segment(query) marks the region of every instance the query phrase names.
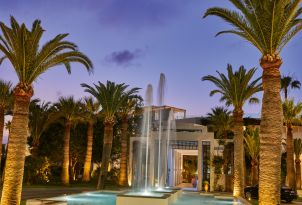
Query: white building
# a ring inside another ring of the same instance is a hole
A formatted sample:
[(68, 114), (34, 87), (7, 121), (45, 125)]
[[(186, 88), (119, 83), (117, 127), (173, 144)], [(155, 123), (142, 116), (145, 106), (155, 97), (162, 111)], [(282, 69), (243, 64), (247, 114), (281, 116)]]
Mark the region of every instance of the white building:
[[(150, 140), (150, 146), (151, 160), (153, 169), (149, 172), (151, 183), (154, 187), (158, 182), (156, 179), (157, 162), (156, 155), (158, 151), (157, 147), (158, 143), (159, 111), (162, 110), (162, 118), (163, 124), (167, 123), (169, 117), (169, 113), (173, 113), (173, 118), (176, 119), (171, 127), (164, 125), (170, 129), (166, 129), (162, 135), (167, 137), (167, 132), (170, 132), (169, 142), (168, 146), (166, 138), (162, 139), (162, 146), (167, 146), (168, 148), (167, 153), (167, 162), (165, 163), (167, 167), (164, 171), (166, 174), (165, 185), (170, 186), (177, 186), (183, 183), (182, 175), (184, 170), (184, 166), (183, 162), (184, 156), (197, 156), (197, 170), (196, 174), (198, 177), (198, 185), (195, 190), (202, 190), (202, 184), (200, 182), (208, 181), (210, 185), (210, 190), (214, 190), (214, 169), (211, 165), (212, 160), (214, 155), (222, 155), (223, 150), (223, 146), (219, 146), (218, 140), (214, 139), (214, 133), (209, 131), (207, 125), (201, 125), (201, 118), (186, 118), (186, 110), (168, 106), (162, 106), (160, 107), (152, 106), (152, 130)], [(129, 165), (128, 176), (129, 184), (133, 184), (135, 172), (132, 168), (136, 160), (136, 154), (134, 151), (135, 144), (140, 142), (144, 143), (145, 138), (139, 137), (130, 137), (129, 154)], [(302, 126), (298, 127), (294, 127), (293, 132), (294, 138), (302, 138)], [(260, 120), (258, 119), (249, 119), (247, 123), (251, 123), (255, 126), (259, 126)], [(218, 183), (225, 188), (225, 177), (223, 174)], [(286, 142), (286, 127), (283, 128), (283, 144)], [(231, 183), (231, 178), (228, 178), (228, 182)], [(283, 147), (283, 152), (285, 151), (284, 146)]]
[[(212, 161), (212, 158), (215, 151), (215, 147), (218, 147), (218, 142), (214, 138), (214, 132), (208, 132), (207, 127), (196, 123), (192, 122), (193, 119), (189, 120), (185, 118), (186, 110), (168, 106), (164, 106), (160, 107), (152, 107), (152, 127), (153, 127), (150, 140), (150, 149), (151, 157), (157, 154), (158, 150), (155, 145), (158, 143), (159, 110), (162, 110), (163, 124), (167, 122), (170, 111), (173, 113), (175, 121), (174, 125), (170, 126), (169, 129), (164, 131), (163, 136), (167, 136), (167, 132), (170, 132), (167, 153), (168, 157), (167, 164), (166, 162), (167, 169), (165, 169), (166, 174), (165, 185), (172, 186), (176, 186), (182, 183), (183, 163), (183, 156), (197, 156), (197, 173), (198, 179), (202, 179), (202, 181), (210, 181), (210, 190), (214, 190), (214, 174), (210, 165), (208, 162)], [(139, 137), (130, 137), (129, 162), (129, 166), (130, 168), (134, 167), (135, 155), (134, 148), (136, 142), (144, 142), (145, 138)], [(150, 160), (154, 164), (150, 166), (155, 168), (150, 171), (151, 184), (156, 185), (157, 181), (156, 180), (157, 161), (156, 156)], [(129, 182), (133, 183), (135, 171), (131, 169), (129, 171)], [(162, 140), (162, 146), (167, 146), (167, 141), (166, 138)], [(197, 190), (202, 190), (202, 183), (198, 183)]]

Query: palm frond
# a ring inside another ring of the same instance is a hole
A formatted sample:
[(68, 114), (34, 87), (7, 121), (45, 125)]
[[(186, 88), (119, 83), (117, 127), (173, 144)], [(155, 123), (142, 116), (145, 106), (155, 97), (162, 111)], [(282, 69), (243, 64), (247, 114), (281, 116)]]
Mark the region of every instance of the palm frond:
[(89, 93), (97, 99), (97, 100), (100, 104), (105, 117), (105, 122), (115, 123), (115, 116), (125, 103), (130, 99), (134, 98), (139, 90), (139, 88), (133, 88), (129, 90), (126, 89), (130, 86), (123, 84), (125, 83), (119, 84), (117, 84), (113, 82), (107, 80), (106, 84), (99, 82), (93, 86), (88, 85), (84, 83), (80, 85), (84, 88), (84, 91)]
[(301, 121), (301, 119), (299, 118), (302, 112), (302, 103), (300, 102), (299, 102), (295, 104), (294, 100), (285, 100), (282, 105), (283, 109), (284, 121), (286, 124), (293, 124), (294, 122), (296, 123)]
[(256, 47), (263, 55), (269, 54), (272, 55), (279, 54), (287, 43), (295, 36), (299, 33), (302, 28), (299, 17), (302, 12), (300, 5), (302, 0), (276, 0), (272, 1), (250, 0), (228, 0), (234, 5), (237, 10), (228, 10), (230, 9), (216, 7), (210, 8), (205, 12), (204, 17), (211, 15), (216, 16), (231, 24), (232, 29), (222, 31), (217, 34), (234, 34), (246, 40)]
[(227, 65), (227, 75), (224, 74), (217, 71), (218, 77), (213, 76), (211, 75), (205, 76), (201, 79), (204, 81), (208, 81), (214, 84), (217, 88), (210, 92), (210, 96), (217, 94), (221, 95), (220, 101), (225, 102), (227, 106), (233, 105), (234, 108), (238, 108), (242, 109), (243, 105), (247, 102), (254, 103), (258, 103), (260, 100), (253, 96), (258, 92), (262, 91), (261, 77), (257, 78), (253, 80), (254, 75), (256, 71), (256, 68), (253, 68), (247, 71), (242, 65), (238, 70), (234, 72), (231, 65)]
[(0, 79), (0, 107), (5, 110), (3, 111), (8, 111), (12, 109), (13, 103), (13, 95), (12, 86), (12, 82), (8, 81), (4, 81)]
[[(76, 62), (84, 65), (89, 72), (93, 72), (93, 67), (92, 63), (88, 57), (79, 51), (76, 44), (65, 40), (68, 34), (60, 34), (55, 37), (46, 43), (41, 47), (39, 45), (44, 32), (40, 20), (35, 20), (32, 25), (32, 29), (28, 29), (23, 22), (23, 24), (19, 24), (14, 17), (11, 16), (10, 22), (10, 27), (6, 26), (3, 22), (0, 22), (0, 27), (2, 35), (0, 33), (0, 51), (2, 51), (4, 55), (11, 63), (21, 83), (25, 85), (30, 85), (43, 73), (53, 67), (60, 65), (64, 65), (70, 74), (71, 68), (70, 63)], [(0, 62), (4, 60), (1, 57)]]

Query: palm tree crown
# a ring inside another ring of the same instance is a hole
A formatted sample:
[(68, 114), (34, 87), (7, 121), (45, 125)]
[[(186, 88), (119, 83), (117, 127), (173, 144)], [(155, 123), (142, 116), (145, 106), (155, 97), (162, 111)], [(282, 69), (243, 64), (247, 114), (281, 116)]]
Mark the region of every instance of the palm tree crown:
[(217, 16), (221, 18), (232, 25), (233, 29), (222, 31), (216, 34), (218, 35), (226, 33), (238, 35), (252, 44), (264, 55), (268, 54), (274, 57), (275, 54), (279, 54), (284, 47), (302, 28), (302, 20), (298, 18), (302, 11), (299, 7), (302, 0), (248, 0), (250, 1), (242, 0), (228, 0), (239, 10), (230, 10), (225, 8), (215, 7), (208, 9), (204, 15), (204, 17), (211, 15)]
[(83, 118), (83, 116), (81, 115), (83, 112), (82, 108), (81, 110), (82, 102), (79, 100), (75, 100), (73, 96), (68, 96), (70, 97), (60, 97), (57, 103), (54, 104), (54, 109), (55, 111), (51, 117), (52, 117), (52, 119), (64, 118), (66, 121), (73, 122), (73, 123), (76, 122), (81, 121)]
[(286, 125), (296, 123), (300, 123), (300, 120), (302, 119), (299, 118), (302, 111), (302, 103), (298, 102), (300, 103), (295, 104), (294, 101), (295, 100), (286, 100), (285, 102), (284, 100), (283, 107), (284, 121)]
[(286, 101), (288, 97), (288, 92), (290, 88), (293, 89), (300, 89), (301, 85), (301, 82), (297, 80), (296, 80), (291, 76), (283, 76), (281, 79), (281, 90), (285, 91), (284, 92), (284, 96)]
[(252, 96), (256, 93), (262, 90), (262, 86), (259, 82), (261, 78), (260, 77), (252, 81), (251, 81), (256, 71), (256, 68), (253, 68), (247, 71), (242, 65), (238, 71), (234, 72), (230, 63), (227, 67), (227, 76), (217, 71), (219, 78), (211, 75), (205, 76), (201, 79), (204, 81), (210, 81), (216, 85), (217, 89), (211, 91), (209, 96), (213, 96), (215, 94), (221, 94), (220, 102), (221, 101), (225, 102), (227, 106), (233, 105), (235, 109), (239, 108), (241, 109), (246, 101), (248, 101), (251, 103), (258, 103), (259, 99)]
[(260, 142), (259, 135), (260, 133), (258, 128), (254, 129), (247, 127), (247, 128), (244, 133), (244, 135), (245, 149), (248, 154), (252, 159), (256, 159), (257, 160), (259, 156), (260, 150)]
[(129, 87), (123, 83), (121, 84), (117, 84), (113, 82), (109, 81), (105, 84), (98, 82), (98, 84), (94, 84), (94, 87), (91, 86), (84, 83), (80, 85), (85, 88), (85, 92), (89, 93), (96, 98), (101, 105), (102, 107), (102, 112), (105, 117), (105, 122), (115, 123), (115, 115), (123, 105), (125, 101), (127, 101), (131, 96), (133, 97), (138, 92), (139, 88), (133, 88), (128, 91), (126, 89)]
[(12, 100), (13, 102), (12, 95), (12, 84), (11, 82), (7, 82), (0, 79), (0, 108), (1, 108), (7, 111), (12, 105)]
[(29, 127), (30, 135), (32, 139), (32, 146), (35, 147), (39, 145), (39, 141), (40, 137), (45, 130), (48, 126), (50, 122), (51, 111), (50, 102), (44, 102), (40, 103), (40, 100), (32, 100), (30, 104), (29, 111), (30, 109), (29, 118)]
[(227, 137), (228, 132), (231, 130), (232, 122), (231, 111), (223, 107), (216, 107), (211, 109), (211, 113), (209, 113), (208, 112), (207, 117), (210, 121), (211, 126), (216, 133), (217, 138), (218, 137), (221, 137), (226, 139)]
[(84, 115), (83, 115), (86, 121), (88, 121), (95, 122), (97, 118), (100, 108), (100, 104), (99, 102), (95, 102), (93, 98), (91, 97), (86, 97), (84, 98), (83, 107)]
[(50, 68), (60, 65), (64, 65), (69, 73), (71, 72), (70, 62), (78, 62), (84, 65), (89, 72), (92, 71), (92, 63), (89, 58), (78, 50), (76, 44), (65, 40), (68, 34), (60, 34), (45, 44), (41, 47), (39, 47), (39, 43), (45, 30), (41, 26), (41, 20), (35, 20), (30, 31), (24, 23), (20, 25), (15, 19), (14, 17), (10, 17), (11, 29), (2, 22), (0, 22), (0, 26), (3, 36), (0, 35), (0, 49), (5, 55), (0, 62), (1, 63), (5, 57), (10, 61), (19, 79), (19, 87), (28, 91), (32, 91), (31, 85), (37, 78), (40, 75)]

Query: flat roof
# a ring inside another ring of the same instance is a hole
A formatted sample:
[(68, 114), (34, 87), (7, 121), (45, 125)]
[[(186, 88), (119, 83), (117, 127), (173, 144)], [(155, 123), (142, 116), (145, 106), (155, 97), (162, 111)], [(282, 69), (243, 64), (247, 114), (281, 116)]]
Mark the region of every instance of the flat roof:
[(184, 109), (171, 106), (164, 105), (162, 106), (152, 106), (152, 110), (156, 111), (157, 110), (170, 109), (176, 112), (186, 112), (186, 110)]

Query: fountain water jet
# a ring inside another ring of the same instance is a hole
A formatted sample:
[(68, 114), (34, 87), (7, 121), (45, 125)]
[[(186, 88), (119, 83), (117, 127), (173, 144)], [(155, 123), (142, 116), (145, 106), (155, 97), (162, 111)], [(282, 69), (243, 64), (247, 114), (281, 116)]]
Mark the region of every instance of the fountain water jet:
[[(163, 125), (162, 118), (162, 110), (160, 107), (159, 112), (159, 119), (158, 138), (158, 151), (157, 170), (157, 187), (160, 188), (164, 187), (164, 183), (162, 169), (162, 149), (161, 145), (162, 141)], [(164, 105), (164, 101), (166, 80), (165, 76), (162, 72), (160, 75), (160, 77), (158, 89), (158, 106), (162, 107)]]
[(145, 192), (147, 192), (148, 188), (148, 171), (149, 151), (149, 145), (151, 126), (151, 122), (152, 118), (151, 114), (152, 110), (153, 94), (153, 88), (151, 84), (150, 83), (147, 87), (146, 96), (146, 101), (145, 99), (146, 105), (146, 107), (144, 111), (144, 123), (143, 125), (145, 129), (145, 132), (142, 133), (142, 135), (146, 134), (146, 135), (142, 137), (145, 137), (146, 143), (146, 148), (145, 165), (145, 185), (144, 183)]

